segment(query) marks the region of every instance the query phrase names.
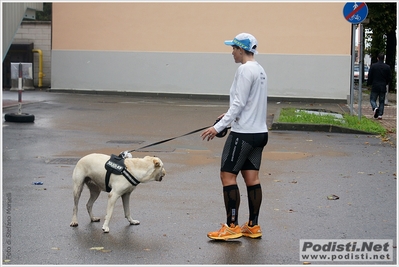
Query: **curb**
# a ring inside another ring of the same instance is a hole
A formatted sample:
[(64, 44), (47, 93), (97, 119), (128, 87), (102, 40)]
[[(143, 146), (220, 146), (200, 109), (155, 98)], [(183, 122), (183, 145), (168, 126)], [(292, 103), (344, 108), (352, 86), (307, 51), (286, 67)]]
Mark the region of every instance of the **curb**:
[(277, 122), (280, 114), (281, 108), (279, 108), (273, 118), (272, 126), (271, 126), (270, 130), (280, 130), (303, 131), (311, 131), (339, 133), (357, 134), (376, 135), (378, 135), (376, 133), (372, 133), (364, 131), (353, 129), (348, 128), (340, 126), (328, 124), (317, 124), (295, 123), (281, 123)]
[(302, 131), (313, 131), (338, 133), (359, 134), (373, 135), (377, 135), (378, 134), (357, 130), (343, 127), (334, 125), (322, 124), (306, 124), (284, 123), (276, 123), (274, 121), (270, 130), (281, 130)]

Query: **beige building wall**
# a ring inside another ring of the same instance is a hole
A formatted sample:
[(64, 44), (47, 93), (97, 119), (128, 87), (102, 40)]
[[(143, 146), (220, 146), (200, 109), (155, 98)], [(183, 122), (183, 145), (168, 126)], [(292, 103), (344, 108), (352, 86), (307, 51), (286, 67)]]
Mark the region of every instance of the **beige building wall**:
[(231, 58), (231, 48), (224, 46), (224, 40), (231, 39), (240, 32), (248, 32), (253, 34), (259, 42), (257, 59), (264, 67), (269, 77), (269, 95), (280, 97), (304, 97), (346, 99), (349, 92), (350, 74), (351, 26), (343, 17), (343, 3), (328, 2), (324, 3), (280, 3), (276, 2), (252, 3), (187, 3), (140, 3), (136, 2), (124, 3), (61, 3), (53, 2), (52, 62), (52, 89), (102, 90), (159, 93), (228, 95), (228, 91), (237, 66)]
[(146, 51), (201, 52), (227, 52), (222, 40), (234, 37), (238, 32), (250, 32), (259, 40), (259, 53), (280, 54), (350, 54), (350, 48), (344, 40), (350, 39), (351, 27), (342, 15), (343, 3), (292, 3), (117, 3), (54, 3), (53, 12), (54, 21), (53, 42), (53, 49), (58, 50)]

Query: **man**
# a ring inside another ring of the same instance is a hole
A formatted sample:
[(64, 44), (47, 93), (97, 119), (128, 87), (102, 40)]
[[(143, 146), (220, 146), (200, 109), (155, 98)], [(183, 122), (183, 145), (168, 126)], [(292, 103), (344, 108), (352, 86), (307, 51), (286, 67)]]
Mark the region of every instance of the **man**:
[[(231, 131), (226, 140), (222, 154), (220, 176), (223, 187), (223, 194), (227, 218), (221, 229), (214, 232), (209, 232), (207, 236), (212, 239), (223, 240), (238, 238), (242, 236), (253, 238), (259, 238), (263, 235), (258, 223), (258, 219), (262, 198), (262, 192), (259, 177), (259, 171), (261, 163), (262, 152), (268, 141), (268, 129), (266, 124), (267, 106), (267, 77), (263, 67), (253, 58), (257, 51), (257, 41), (253, 35), (246, 33), (240, 33), (233, 40), (225, 41), (226, 45), (233, 46), (232, 54), (236, 63), (240, 63), (235, 75), (230, 91), (230, 106), (227, 112), (218, 117), (219, 121), (214, 126), (207, 129), (201, 134), (202, 139), (212, 140), (218, 133), (222, 133), (225, 128), (231, 125)], [(236, 178), (240, 171), (247, 187), (249, 210), (249, 221), (240, 227), (238, 223), (238, 211), (240, 204), (240, 194)]]
[[(386, 91), (386, 87), (389, 83), (391, 79), (391, 71), (390, 66), (384, 63), (384, 53), (379, 53), (377, 58), (377, 62), (371, 65), (368, 74), (368, 78), (367, 85), (371, 85), (372, 89), (370, 95), (370, 103), (374, 114), (374, 118), (381, 120), (384, 112), (384, 108)], [(379, 100), (379, 106), (377, 106), (377, 97)]]

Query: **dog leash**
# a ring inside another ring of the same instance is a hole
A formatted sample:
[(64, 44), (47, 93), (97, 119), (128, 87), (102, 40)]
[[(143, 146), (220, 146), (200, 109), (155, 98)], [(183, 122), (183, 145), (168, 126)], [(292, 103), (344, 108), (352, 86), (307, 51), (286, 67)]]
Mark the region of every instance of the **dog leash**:
[(122, 152), (123, 153), (128, 153), (140, 150), (146, 148), (150, 147), (167, 142), (178, 138), (193, 134), (206, 129), (212, 126), (205, 126), (207, 127), (200, 128), (182, 135), (170, 138), (160, 141), (144, 146), (139, 148)]
[[(136, 151), (146, 148), (154, 146), (160, 144), (179, 138), (189, 135), (193, 134), (211, 127), (211, 126), (207, 126), (192, 131), (179, 136), (174, 137), (170, 138), (160, 141), (141, 147), (136, 149), (124, 151), (119, 154), (120, 157), (124, 158), (132, 156), (130, 154), (130, 153)], [(218, 134), (216, 136), (220, 138), (225, 136), (231, 127), (228, 127), (226, 128)], [(214, 125), (221, 119), (217, 119), (213, 125), (212, 126)]]

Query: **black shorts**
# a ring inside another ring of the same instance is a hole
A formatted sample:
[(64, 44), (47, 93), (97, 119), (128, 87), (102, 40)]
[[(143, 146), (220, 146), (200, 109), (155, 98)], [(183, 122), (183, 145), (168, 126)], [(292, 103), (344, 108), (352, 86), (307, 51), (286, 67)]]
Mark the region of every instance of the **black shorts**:
[(257, 133), (253, 134), (230, 132), (225, 143), (224, 148), (222, 153), (221, 164), (221, 172), (228, 172), (238, 174), (242, 170), (259, 170), (260, 168), (263, 148), (265, 147), (268, 141), (268, 133)]

